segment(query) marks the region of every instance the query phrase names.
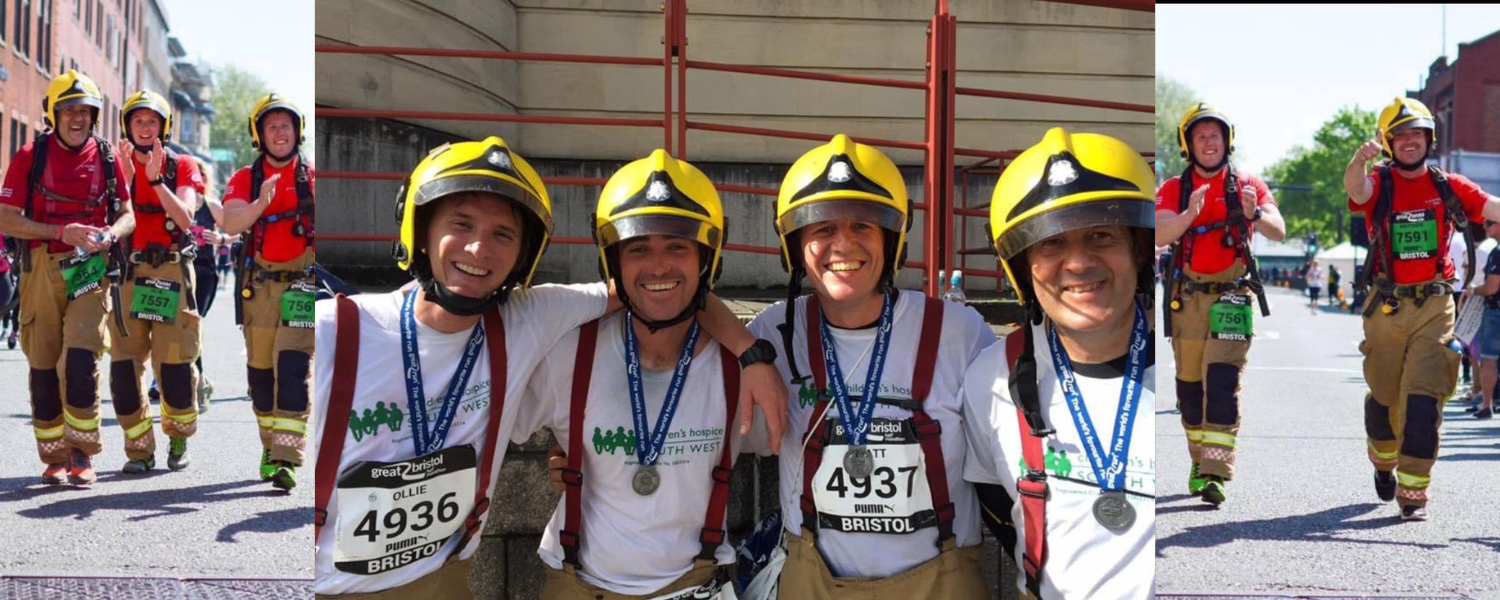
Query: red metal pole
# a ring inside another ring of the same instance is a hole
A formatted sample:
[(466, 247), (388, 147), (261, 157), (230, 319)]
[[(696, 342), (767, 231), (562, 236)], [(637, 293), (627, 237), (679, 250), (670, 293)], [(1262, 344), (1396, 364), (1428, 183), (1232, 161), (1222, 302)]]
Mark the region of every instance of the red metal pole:
[(687, 9), (686, 0), (673, 0), (678, 2), (677, 21), (678, 55), (677, 61), (678, 75), (677, 81), (678, 89), (678, 121), (677, 126), (678, 140), (677, 144), (678, 158), (687, 159), (686, 99), (687, 91), (687, 44), (686, 27)]
[(1136, 112), (1155, 112), (1154, 106), (1137, 104), (1103, 101), (1070, 97), (991, 90), (976, 88), (958, 87), (955, 91), (960, 94), (993, 98), (1018, 100), (1050, 103), (1122, 110)]
[(664, 23), (662, 42), (664, 50), (663, 69), (664, 96), (662, 125), (664, 137), (663, 149), (670, 155), (672, 151), (672, 58), (675, 43), (674, 39), (673, 14), (675, 10), (675, 1), (668, 0), (663, 3)]
[(956, 95), (954, 91), (956, 84), (956, 17), (949, 14), (947, 8), (947, 0), (939, 0), (942, 4), (942, 19), (946, 26), (944, 38), (945, 59), (943, 63), (944, 69), (943, 91), (945, 104), (944, 117), (944, 160), (942, 164), (942, 204), (941, 239), (943, 243), (943, 254), (939, 268), (952, 272), (954, 255), (951, 251), (952, 229), (957, 221), (954, 216), (953, 179), (955, 160), (955, 149)]
[(939, 76), (937, 63), (939, 54), (935, 49), (939, 33), (937, 25), (938, 18), (934, 15), (927, 28), (926, 68), (925, 121), (924, 125), (925, 137), (924, 193), (927, 208), (925, 212), (924, 235), (924, 293), (931, 297), (937, 297), (939, 288), (934, 259), (935, 254), (936, 220), (932, 207), (936, 205), (937, 171), (937, 152), (935, 148), (937, 142), (936, 124), (939, 117), (935, 114), (939, 103), (936, 87)]

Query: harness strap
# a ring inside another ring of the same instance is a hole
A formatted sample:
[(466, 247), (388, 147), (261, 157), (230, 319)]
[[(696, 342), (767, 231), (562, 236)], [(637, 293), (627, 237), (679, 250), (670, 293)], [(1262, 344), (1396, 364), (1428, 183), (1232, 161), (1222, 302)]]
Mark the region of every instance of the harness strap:
[(737, 357), (721, 345), (720, 352), (726, 410), (725, 429), (719, 463), (713, 470), (713, 487), (699, 540), (702, 547), (697, 559), (713, 561), (718, 547), (725, 541), (726, 532), (723, 528), (734, 456), (731, 446), (731, 437), (737, 411), (740, 385), (740, 370)]
[(324, 430), (320, 440), (315, 476), (315, 546), (327, 518), (327, 509), (335, 484), (338, 466), (349, 422), (358, 367), (360, 330), (359, 310), (356, 304), (342, 293), (336, 296), (336, 330), (334, 371)]
[[(1043, 570), (1047, 561), (1046, 526), (1046, 502), (1049, 496), (1041, 436), (1029, 425), (1027, 417), (1021, 407), (1025, 402), (1016, 397), (1018, 427), (1022, 437), (1022, 450), (1028, 473), (1017, 479), (1017, 489), (1021, 500), (1025, 530), (1025, 547), (1023, 555), (1023, 566), (1027, 580), (1026, 586), (1033, 596), (1039, 597)], [(1026, 351), (1029, 336), (1013, 333), (1006, 337), (1006, 358), (1014, 378), (1018, 361)], [(1039, 405), (1040, 399), (1033, 397), (1030, 402)], [(1033, 385), (1029, 391), (1034, 394), (1037, 388)]]
[(583, 456), (583, 413), (586, 407), (595, 352), (599, 323), (597, 319), (581, 326), (575, 358), (570, 405), (569, 444), (567, 451), (567, 467), (563, 470), (562, 477), (565, 488), (565, 509), (563, 525), (559, 537), (564, 553), (564, 562), (580, 569), (579, 553), (581, 524), (581, 496), (583, 481), (581, 469)]

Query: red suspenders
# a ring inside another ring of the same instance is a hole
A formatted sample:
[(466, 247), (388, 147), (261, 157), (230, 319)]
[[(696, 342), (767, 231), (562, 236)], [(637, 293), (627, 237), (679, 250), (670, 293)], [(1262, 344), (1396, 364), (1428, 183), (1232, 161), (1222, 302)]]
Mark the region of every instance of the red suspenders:
[[(327, 519), (327, 507), (338, 477), (338, 469), (348, 425), (358, 371), (359, 339), (359, 310), (355, 302), (340, 294), (337, 298), (335, 360), (330, 402), (324, 416), (327, 420), (320, 440), (315, 479), (315, 544)], [(492, 385), (488, 427), (486, 431), (474, 507), (466, 518), (464, 536), (456, 551), (461, 551), (473, 537), (480, 532), (481, 519), (489, 506), (488, 492), (491, 472), (503, 411), (507, 372), (507, 358), (504, 323), (496, 309), (483, 314)]]
[[(1044, 462), (1041, 438), (1033, 433), (1021, 408), (1021, 399), (1013, 398), (1022, 439), (1022, 451), (1028, 472), (1016, 480), (1022, 506), (1025, 530), (1025, 547), (1023, 557), (1023, 564), (1027, 579), (1027, 586), (1035, 596), (1039, 597), (1042, 572), (1047, 560), (1046, 529), (1046, 504), (1049, 494)], [(1006, 336), (1006, 358), (1010, 373), (1014, 373), (1016, 363), (1023, 352), (1026, 338), (1025, 332), (1018, 331)]]
[[(569, 418), (569, 445), (567, 451), (567, 465), (562, 476), (565, 487), (565, 508), (563, 525), (559, 538), (564, 551), (564, 562), (577, 568), (581, 565), (578, 555), (581, 527), (581, 507), (584, 413), (590, 386), (599, 325), (599, 319), (581, 326), (574, 366)], [(720, 354), (727, 413), (719, 463), (713, 470), (713, 487), (700, 536), (701, 550), (697, 558), (712, 561), (719, 545), (723, 543), (726, 532), (722, 527), (726, 511), (733, 454), (730, 445), (739, 396), (739, 373), (738, 359), (721, 345)]]
[[(818, 390), (818, 400), (809, 416), (808, 439), (803, 455), (803, 483), (800, 501), (804, 527), (817, 534), (817, 514), (812, 488), (813, 476), (821, 464), (827, 419), (820, 419), (828, 403), (826, 373), (820, 330), (821, 314), (819, 301), (815, 295), (808, 298), (806, 317), (806, 340), (811, 370)], [(952, 523), (956, 513), (954, 505), (950, 500), (944, 458), (940, 443), (941, 425), (923, 410), (919, 408), (913, 412), (912, 420), (923, 454), (929, 461), (926, 478), (931, 491), (939, 532), (938, 545), (953, 537)], [(929, 297), (925, 303), (919, 343), (912, 378), (912, 398), (920, 407), (930, 391), (942, 326), (943, 302)], [(874, 401), (876, 393), (866, 389), (865, 401)]]

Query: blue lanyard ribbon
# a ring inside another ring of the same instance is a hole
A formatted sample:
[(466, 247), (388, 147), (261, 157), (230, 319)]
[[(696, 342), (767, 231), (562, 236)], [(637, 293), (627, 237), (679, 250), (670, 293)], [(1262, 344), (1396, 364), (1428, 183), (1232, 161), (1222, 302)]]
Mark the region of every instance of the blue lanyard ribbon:
[(421, 456), (435, 452), (443, 447), (450, 427), (485, 340), (482, 324), (476, 324), (467, 341), (458, 369), (445, 390), (439, 412), (430, 431), (427, 422), (428, 418), (418, 346), (414, 313), (415, 297), (421, 291), (414, 289), (404, 297), (401, 312), (401, 342), (408, 404), (416, 456)]
[(1053, 360), (1072, 418), (1079, 432), (1091, 466), (1101, 489), (1105, 491), (1121, 491), (1124, 487), (1124, 479), (1133, 424), (1142, 393), (1147, 331), (1147, 324), (1142, 307), (1136, 302), (1135, 318), (1110, 451), (1106, 454), (1086, 409), (1069, 359), (1060, 342), (1055, 328), (1049, 323), (1048, 332)]
[(881, 316), (877, 325), (875, 346), (862, 395), (862, 401), (858, 410), (854, 410), (838, 362), (834, 344), (826, 316), (820, 319), (820, 331), (824, 355), (825, 368), (831, 393), (834, 397), (845, 431), (845, 437), (849, 444), (855, 446), (864, 445), (872, 418), (891, 335), (895, 297), (895, 292), (889, 290), (885, 293)]
[(634, 429), (636, 434), (636, 454), (640, 465), (647, 466), (655, 465), (662, 449), (676, 409), (693, 356), (700, 330), (698, 322), (694, 320), (689, 329), (682, 353), (674, 369), (665, 400), (660, 411), (656, 428), (652, 431), (647, 423), (645, 399), (641, 379), (637, 342), (633, 326), (633, 314), (628, 309), (625, 314), (624, 331), (628, 382)]

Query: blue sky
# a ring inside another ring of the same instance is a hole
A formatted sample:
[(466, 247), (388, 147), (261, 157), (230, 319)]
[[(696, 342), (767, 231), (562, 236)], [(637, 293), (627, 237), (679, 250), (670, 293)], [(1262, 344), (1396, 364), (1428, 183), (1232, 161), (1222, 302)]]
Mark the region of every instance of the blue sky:
[(1432, 63), (1446, 52), (1450, 64), (1458, 59), (1457, 44), (1474, 41), (1500, 30), (1500, 6), (1446, 5), (1447, 45), (1443, 48), (1444, 5), (1323, 5), (1158, 5), (1156, 9), (1156, 73), (1183, 82), (1204, 100), (1227, 112), (1236, 125), (1236, 163), (1256, 173), (1285, 155), (1295, 145), (1310, 145), (1315, 130), (1342, 107), (1353, 106), (1376, 111), (1407, 91), (1419, 89)]
[[(276, 91), (285, 94), (310, 115), (314, 105), (314, 0), (161, 0), (167, 14), (171, 34), (179, 38), (191, 57), (204, 59), (216, 66), (235, 64), (261, 77)], [(313, 147), (313, 121), (309, 118), (307, 152), (311, 154)]]

